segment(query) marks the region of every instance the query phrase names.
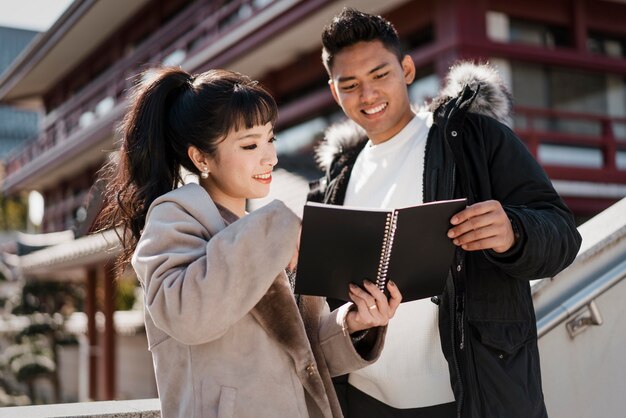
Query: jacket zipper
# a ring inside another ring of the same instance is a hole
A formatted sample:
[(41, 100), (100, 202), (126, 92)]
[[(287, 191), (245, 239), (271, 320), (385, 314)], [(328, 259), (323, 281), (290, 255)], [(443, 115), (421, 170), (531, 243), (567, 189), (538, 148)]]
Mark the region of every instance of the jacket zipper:
[[(462, 351), (464, 350), (465, 341), (464, 322), (464, 310), (465, 296), (463, 293), (456, 302), (457, 310), (457, 326), (459, 333), (460, 337), (459, 346), (459, 350)], [(462, 268), (463, 262), (462, 258), (457, 265), (457, 271), (460, 275)]]
[[(459, 399), (457, 403), (457, 417), (461, 418), (464, 395), (463, 379), (462, 376), (456, 349), (456, 330), (455, 324), (458, 328), (457, 311), (458, 303), (456, 293), (456, 281), (453, 273), (452, 293), (451, 298), (450, 311), (451, 325), (452, 353), (455, 370), (457, 374), (459, 382)], [(456, 164), (452, 163), (452, 173), (448, 198), (452, 199), (454, 197), (456, 170)], [(462, 328), (464, 328), (462, 320), (460, 325), (461, 329), (461, 340), (459, 346), (460, 350), (464, 350), (464, 333)], [(456, 267), (457, 273), (457, 279), (460, 279), (460, 275), (462, 268), (462, 261), (460, 260)], [(444, 134), (446, 138), (446, 142), (448, 142), (447, 133), (447, 122), (444, 127)], [(448, 115), (447, 119), (448, 121), (456, 109), (454, 107)]]
[[(450, 305), (450, 328), (452, 343), (452, 353), (455, 370), (459, 381), (459, 398), (457, 404), (457, 417), (461, 418), (462, 409), (464, 394), (463, 380), (457, 355), (456, 340), (456, 329), (459, 325), (459, 322), (457, 318), (458, 312), (456, 312), (458, 304), (456, 292), (456, 287), (453, 273), (453, 282), (451, 298), (452, 303)], [(464, 346), (464, 334), (462, 334), (459, 346), (460, 350), (463, 350)], [(460, 273), (462, 268), (461, 264), (457, 264), (457, 273)], [(459, 326), (463, 327), (462, 322)]]

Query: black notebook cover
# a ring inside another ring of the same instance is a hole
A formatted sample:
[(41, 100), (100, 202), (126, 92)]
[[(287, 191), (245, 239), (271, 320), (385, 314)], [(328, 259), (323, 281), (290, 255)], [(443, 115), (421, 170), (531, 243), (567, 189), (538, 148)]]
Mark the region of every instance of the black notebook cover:
[[(452, 216), (465, 208), (466, 198), (448, 201), (433, 202), (421, 205), (393, 210), (382, 210), (328, 205), (308, 202), (304, 208), (295, 290), (296, 294), (325, 296), (348, 301), (348, 286), (350, 282), (360, 285), (365, 278), (384, 287), (386, 280), (393, 280), (398, 286), (405, 302), (441, 294), (443, 290), (454, 252), (454, 246), (446, 233), (451, 227), (449, 221)], [(386, 226), (393, 217), (396, 212), (395, 231), (389, 253), (388, 271), (381, 276), (379, 272), (386, 230)]]

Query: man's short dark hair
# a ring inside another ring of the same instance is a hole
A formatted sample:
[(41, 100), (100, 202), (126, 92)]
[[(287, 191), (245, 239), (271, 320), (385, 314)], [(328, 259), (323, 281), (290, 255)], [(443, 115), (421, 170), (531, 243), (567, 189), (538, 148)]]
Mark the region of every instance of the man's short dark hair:
[(344, 8), (341, 13), (334, 17), (332, 21), (323, 29), (322, 36), (322, 43), (323, 45), (322, 56), (323, 63), (330, 76), (335, 56), (343, 49), (351, 46), (359, 42), (380, 41), (386, 49), (395, 54), (401, 63), (403, 54), (398, 35), (396, 30), (390, 22), (380, 16), (368, 14), (351, 8)]

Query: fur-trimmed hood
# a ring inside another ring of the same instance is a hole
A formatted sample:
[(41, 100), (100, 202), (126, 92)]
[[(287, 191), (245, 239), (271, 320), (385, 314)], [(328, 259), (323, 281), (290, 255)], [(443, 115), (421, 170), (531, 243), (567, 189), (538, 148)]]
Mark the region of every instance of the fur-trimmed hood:
[[(432, 111), (451, 98), (459, 95), (465, 86), (469, 86), (474, 91), (478, 88), (478, 93), (468, 111), (489, 116), (508, 126), (512, 124), (512, 97), (503, 79), (494, 67), (486, 63), (478, 64), (471, 62), (461, 62), (452, 66), (437, 97), (428, 106), (413, 106), (413, 110), (417, 112), (426, 110)], [(321, 169), (327, 170), (337, 154), (342, 153), (357, 146), (363, 142), (366, 135), (365, 131), (350, 119), (332, 125), (326, 130), (324, 140), (317, 145), (315, 151), (315, 159)]]

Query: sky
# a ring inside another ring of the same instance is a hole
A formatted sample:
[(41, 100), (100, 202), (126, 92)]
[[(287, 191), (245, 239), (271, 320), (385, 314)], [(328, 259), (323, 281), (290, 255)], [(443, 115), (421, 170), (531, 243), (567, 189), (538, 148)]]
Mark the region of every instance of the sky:
[(72, 2), (74, 0), (0, 0), (0, 26), (11, 27), (33, 30), (41, 32), (46, 31)]

